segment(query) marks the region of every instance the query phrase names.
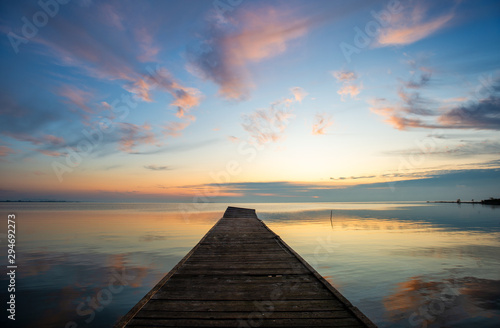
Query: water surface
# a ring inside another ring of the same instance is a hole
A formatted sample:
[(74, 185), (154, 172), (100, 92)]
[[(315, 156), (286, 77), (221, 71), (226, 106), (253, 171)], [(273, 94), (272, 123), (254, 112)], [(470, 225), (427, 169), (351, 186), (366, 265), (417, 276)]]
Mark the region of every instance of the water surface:
[[(0, 211), (5, 223), (1, 227), (2, 246), (6, 255), (7, 213), (15, 213), (17, 217), (17, 258), (16, 297), (17, 303), (16, 327), (109, 327), (141, 298), (188, 252), (222, 215), (228, 205), (256, 208), (258, 216), (380, 327), (497, 327), (500, 323), (500, 208), (476, 205), (399, 203), (308, 203), (254, 204), (130, 204), (78, 203), (1, 203)], [(2, 299), (6, 301), (7, 278), (3, 274), (0, 282)], [(0, 263), (5, 269), (7, 257), (2, 256)]]

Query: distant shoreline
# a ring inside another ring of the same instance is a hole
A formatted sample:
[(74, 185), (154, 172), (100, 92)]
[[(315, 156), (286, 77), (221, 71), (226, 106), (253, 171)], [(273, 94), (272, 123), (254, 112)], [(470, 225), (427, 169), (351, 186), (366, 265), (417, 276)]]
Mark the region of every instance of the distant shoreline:
[(491, 198), (487, 200), (475, 201), (462, 201), (459, 199), (456, 201), (427, 201), (427, 203), (446, 203), (465, 204), (472, 204), (491, 205), (500, 205), (500, 199)]
[(81, 202), (79, 201), (74, 201), (56, 200), (0, 200), (0, 203), (7, 203), (16, 202), (14, 203), (23, 202), (39, 202), (56, 203), (72, 203)]

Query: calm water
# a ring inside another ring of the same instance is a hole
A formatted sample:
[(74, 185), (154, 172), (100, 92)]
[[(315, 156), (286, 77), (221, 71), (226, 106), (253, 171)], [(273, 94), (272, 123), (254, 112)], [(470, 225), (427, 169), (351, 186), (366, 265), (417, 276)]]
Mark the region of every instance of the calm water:
[[(381, 203), (302, 203), (298, 204), (230, 204), (236, 206), (256, 208), (258, 216), (380, 327), (498, 327), (500, 323), (500, 208), (465, 204)], [(2, 249), (0, 264), (4, 269), (7, 264), (6, 232), (8, 213), (16, 213), (17, 229), (16, 323), (13, 327), (109, 327), (124, 314), (186, 254), (222, 215), (228, 204), (110, 204), (88, 203), (0, 203), (2, 222), (0, 229)], [(2, 274), (0, 288), (3, 305), (7, 300), (7, 276)], [(7, 321), (4, 308), (1, 323)]]

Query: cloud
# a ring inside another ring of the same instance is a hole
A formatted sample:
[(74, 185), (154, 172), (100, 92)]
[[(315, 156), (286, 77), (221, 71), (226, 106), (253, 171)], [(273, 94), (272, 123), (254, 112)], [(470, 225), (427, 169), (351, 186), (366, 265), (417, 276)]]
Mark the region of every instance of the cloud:
[(158, 144), (154, 134), (151, 130), (151, 126), (145, 123), (141, 126), (134, 124), (130, 123), (116, 122), (119, 126), (119, 132), (120, 136), (119, 145), (119, 149), (125, 152), (133, 152), (134, 148), (142, 144)]
[(237, 137), (233, 136), (228, 136), (228, 138), (227, 136), (228, 140), (234, 143), (236, 143), (240, 141), (241, 140)]
[(162, 171), (171, 170), (173, 169), (167, 166), (148, 165), (143, 167), (149, 170), (158, 171)]
[(250, 134), (250, 142), (262, 145), (271, 142), (276, 142), (280, 140), (284, 137), (284, 132), (289, 123), (289, 120), (294, 117), (291, 106), (299, 100), (294, 96), (290, 98), (286, 98), (276, 101), (270, 105), (270, 107), (263, 109), (258, 109), (252, 113), (243, 115), (243, 120), (242, 127)]
[(163, 130), (163, 134), (167, 136), (176, 137), (181, 135), (181, 131), (188, 127), (189, 126), (191, 122), (189, 121), (185, 121), (181, 122), (170, 122), (166, 125), (164, 126)]
[(333, 71), (331, 72), (333, 76), (337, 79), (337, 81), (342, 83), (345, 82), (349, 82), (353, 81), (357, 79), (357, 74), (351, 71), (340, 70), (338, 71)]
[(343, 102), (345, 96), (349, 96), (354, 99), (360, 92), (362, 87), (355, 83), (358, 77), (355, 72), (343, 70), (338, 71), (332, 71), (331, 74), (336, 78), (339, 83), (342, 83), (342, 87), (336, 92), (341, 96)]
[(109, 3), (99, 3), (98, 6), (98, 14), (102, 22), (110, 26), (112, 26), (120, 30), (125, 30), (124, 24), (126, 21), (125, 17), (121, 13), (117, 8)]
[(13, 154), (16, 152), (11, 148), (7, 146), (1, 145), (0, 146), (0, 157), (4, 157), (10, 155), (8, 154)]
[(377, 177), (374, 175), (369, 175), (367, 176), (356, 176), (344, 177), (340, 177), (336, 178), (330, 177), (330, 180), (350, 180), (365, 179), (369, 179)]
[(421, 128), (434, 129), (438, 128), (449, 129), (500, 130), (500, 78), (492, 78), (490, 84), (483, 89), (485, 97), (480, 99), (464, 100), (460, 101), (456, 97), (452, 103), (446, 99), (440, 103), (421, 96), (421, 91), (431, 83), (431, 74), (433, 70), (410, 59), (411, 71), (412, 75), (409, 81), (399, 81), (400, 85), (398, 93), (400, 102), (390, 102), (385, 99), (373, 99), (369, 101), (371, 111), (385, 118), (385, 122), (400, 130), (406, 130), (410, 128)]
[(153, 37), (150, 31), (145, 27), (143, 26), (138, 28), (134, 32), (135, 38), (139, 45), (141, 49), (142, 53), (136, 58), (142, 62), (148, 62), (155, 61), (157, 55), (160, 51), (160, 47), (155, 44)]
[(95, 113), (87, 104), (91, 97), (91, 93), (87, 91), (82, 90), (74, 86), (64, 85), (57, 90), (57, 94), (67, 99), (69, 103), (74, 105), (78, 108), (90, 114)]
[[(143, 68), (137, 69), (137, 57), (141, 61), (151, 61), (160, 49), (154, 45), (154, 40), (150, 31), (143, 26), (131, 29), (139, 45), (140, 55), (134, 55), (136, 49), (132, 47), (131, 51), (129, 40), (125, 36), (125, 32), (109, 35), (105, 33), (92, 33), (92, 29), (84, 28), (82, 22), (70, 22), (62, 18), (54, 22), (54, 28), (47, 32), (44, 37), (38, 37), (35, 41), (45, 46), (51, 56), (58, 58), (58, 64), (78, 68), (83, 73), (94, 78), (111, 81), (120, 81), (124, 89), (136, 95), (138, 99), (148, 102), (153, 102), (152, 90), (156, 89), (170, 93), (173, 97), (172, 106), (176, 106), (181, 113), (199, 104), (201, 99), (199, 90), (182, 85), (166, 68), (157, 67), (154, 71), (149, 68), (151, 72), (145, 73)], [(62, 90), (62, 94), (87, 112), (91, 112), (85, 101), (88, 95), (83, 92), (66, 87)], [(113, 11), (108, 7), (106, 16)], [(113, 44), (112, 48), (109, 44)]]
[(155, 71), (150, 73), (149, 75), (145, 75), (133, 83), (126, 86), (125, 87), (128, 91), (135, 94), (144, 101), (151, 102), (152, 100), (151, 91), (157, 88), (171, 94), (175, 100), (169, 105), (177, 107), (177, 116), (182, 117), (188, 113), (190, 109), (199, 105), (201, 100), (201, 94), (199, 90), (181, 85), (172, 75), (169, 71), (162, 67), (157, 67)]
[(320, 113), (322, 114), (316, 114), (315, 119), (313, 123), (312, 132), (313, 135), (321, 135), (326, 134), (326, 129), (333, 124), (333, 119), (329, 116), (324, 113)]
[(492, 96), (477, 102), (473, 101), (462, 104), (446, 112), (437, 119), (441, 126), (460, 129), (483, 129), (500, 130), (500, 97), (496, 95)]
[[(386, 152), (384, 154), (400, 156), (413, 156), (420, 154), (440, 156), (467, 157), (476, 157), (479, 155), (483, 155), (496, 154), (500, 153), (500, 143), (499, 141), (484, 139), (486, 140), (461, 140), (455, 143), (449, 142), (444, 143), (444, 141), (432, 141), (432, 138), (439, 138), (439, 136), (430, 135), (429, 140), (430, 147), (424, 150), (417, 148)], [(499, 164), (495, 162), (494, 164)]]
[(407, 6), (402, 13), (392, 15), (386, 26), (380, 29), (377, 41), (379, 47), (394, 45), (407, 45), (416, 42), (433, 34), (447, 25), (454, 17), (453, 8), (452, 12), (443, 14), (437, 17), (432, 18), (428, 18), (428, 8), (420, 2), (413, 6)]
[(196, 74), (219, 85), (219, 93), (223, 98), (240, 100), (248, 97), (253, 84), (248, 65), (279, 55), (287, 50), (291, 41), (305, 35), (311, 22), (307, 19), (297, 17), (285, 8), (268, 7), (258, 8), (254, 10), (242, 10), (234, 13), (233, 17), (221, 19), (212, 19), (209, 23), (209, 27), (199, 50), (192, 49), (188, 51), (189, 69)]
[[(424, 128), (433, 129), (437, 128), (450, 129), (464, 129), (487, 130), (500, 130), (500, 96), (492, 96), (476, 101), (469, 101), (458, 105), (447, 110), (443, 113), (439, 115), (426, 110), (425, 116), (427, 112), (433, 115), (438, 115), (437, 119), (432, 121), (426, 121), (421, 117), (425, 114), (406, 116), (408, 112), (405, 108), (395, 105), (388, 104), (385, 100), (376, 99), (371, 101), (371, 111), (386, 118), (385, 121), (399, 130), (405, 130), (409, 128)], [(420, 114), (413, 112), (412, 114)]]
[(300, 102), (308, 95), (309, 95), (303, 88), (299, 87), (293, 87), (291, 90), (292, 93), (296, 101)]
[(348, 95), (352, 98), (353, 98), (359, 94), (361, 89), (360, 88), (359, 86), (355, 85), (343, 85), (337, 92), (340, 96), (341, 94), (341, 99), (344, 100), (344, 96), (348, 96)]
[(66, 144), (63, 138), (47, 133), (56, 124), (68, 118), (63, 116), (67, 112), (61, 111), (56, 111), (53, 107), (42, 106), (38, 103), (26, 103), (24, 99), (22, 104), (16, 101), (4, 90), (0, 92), (0, 102), (3, 106), (0, 106), (0, 134), (7, 137), (15, 139), (19, 141), (30, 143), (35, 146), (56, 147)]
[(58, 157), (62, 155), (60, 152), (51, 150), (43, 149), (37, 149), (35, 150), (39, 152), (44, 155), (54, 157)]

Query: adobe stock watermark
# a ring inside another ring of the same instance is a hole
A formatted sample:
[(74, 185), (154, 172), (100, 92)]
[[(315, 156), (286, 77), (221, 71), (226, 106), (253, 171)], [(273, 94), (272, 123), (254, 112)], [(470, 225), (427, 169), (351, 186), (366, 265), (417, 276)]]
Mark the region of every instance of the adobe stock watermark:
[(378, 12), (372, 10), (370, 14), (374, 19), (367, 22), (362, 30), (358, 25), (354, 27), (355, 34), (352, 43), (341, 42), (339, 46), (345, 59), (349, 63), (351, 62), (353, 54), (359, 54), (361, 50), (369, 46), (380, 33), (380, 30), (384, 27), (388, 27), (393, 16), (394, 15), (399, 13), (404, 9), (399, 0), (390, 0), (386, 6), (386, 8)]
[[(289, 118), (293, 116), (289, 110), (290, 103), (289, 99), (285, 99), (281, 104), (285, 109), (278, 109), (273, 106), (265, 113), (260, 113), (268, 118), (264, 124), (259, 127), (258, 135), (249, 136), (246, 140), (239, 140), (236, 150), (239, 157), (244, 157), (244, 161), (251, 163), (257, 158), (258, 154), (264, 150), (268, 144), (288, 126), (290, 122)], [(189, 216), (194, 212), (203, 211), (212, 202), (211, 199), (221, 195), (221, 191), (225, 185), (234, 180), (234, 177), (239, 175), (243, 172), (242, 161), (235, 159), (230, 159), (226, 164), (224, 169), (217, 172), (211, 171), (209, 175), (213, 182), (204, 186), (203, 190), (193, 197), (192, 202), (188, 204), (179, 204), (179, 210), (182, 214), (185, 222), (189, 222)]]
[[(259, 327), (263, 325), (265, 319), (269, 319), (276, 310), (279, 303), (287, 300), (287, 294), (296, 290), (302, 283), (300, 280), (291, 278), (294, 275), (299, 275), (303, 274), (303, 268), (302, 264), (297, 264), (290, 269), (284, 272), (283, 275), (277, 275), (269, 276), (270, 279), (276, 278), (276, 286), (269, 294), (269, 298), (259, 301), (254, 301), (253, 305), (257, 310), (250, 313), (244, 318), (238, 318), (238, 328), (244, 327), (246, 328), (253, 327)], [(318, 244), (314, 250), (313, 258), (308, 263), (314, 267), (319, 263), (325, 263), (335, 250), (332, 249), (339, 247), (339, 243), (333, 243), (330, 236), (325, 240), (319, 237), (316, 240)], [(281, 280), (282, 276), (290, 278)]]
[(17, 34), (11, 31), (6, 35), (15, 53), (19, 54), (19, 47), (23, 44), (27, 44), (32, 39), (38, 35), (40, 29), (46, 26), (52, 18), (53, 19), (59, 12), (60, 6), (68, 4), (72, 0), (39, 0), (37, 3), (40, 8), (41, 9), (37, 11), (29, 18), (25, 16), (21, 17), (22, 26)]
[[(100, 147), (103, 142), (105, 135), (109, 134), (114, 131), (117, 122), (113, 122), (110, 118), (102, 118), (97, 124), (97, 126), (92, 127), (89, 129), (82, 129), (83, 138), (77, 143), (75, 148), (67, 146), (65, 149), (66, 153), (65, 160), (58, 161), (54, 160), (51, 165), (54, 173), (60, 183), (63, 182), (63, 177), (65, 173), (70, 173), (83, 162), (84, 159), (93, 153), (96, 149)], [(132, 96), (128, 94), (122, 94), (120, 99), (115, 99), (111, 104), (111, 109), (114, 114), (118, 114), (118, 118), (122, 121), (127, 117), (131, 109), (137, 107), (137, 102), (134, 101)]]
[(394, 192), (397, 181), (393, 179), (413, 172), (413, 170), (424, 165), (429, 155), (435, 152), (442, 141), (443, 133), (439, 129), (431, 134), (424, 138), (415, 140), (414, 142), (417, 147), (417, 149), (410, 152), (404, 156), (399, 156), (399, 165), (395, 174), (387, 173), (382, 175), (392, 192)]
[[(66, 155), (64, 159), (59, 161), (54, 160), (51, 165), (53, 171), (59, 182), (63, 182), (63, 177), (65, 173), (70, 173), (83, 162), (84, 159), (90, 155), (101, 146), (104, 140), (105, 136), (113, 132), (117, 124), (123, 122), (128, 116), (131, 110), (137, 107), (138, 103), (134, 96), (129, 93), (123, 93), (120, 97), (115, 99), (109, 105), (112, 112), (119, 121), (115, 121), (108, 118), (103, 118), (95, 125), (89, 129), (82, 129), (81, 132), (83, 136), (78, 142), (75, 147), (65, 147)], [(143, 78), (149, 85), (152, 91), (160, 84), (159, 79), (165, 76), (163, 74), (164, 71), (160, 65), (156, 65), (156, 69), (150, 66), (145, 67), (148, 75)]]
[[(127, 275), (124, 267), (120, 273), (114, 270), (107, 286), (98, 291), (93, 297), (87, 297), (84, 302), (80, 302), (76, 308), (76, 313), (82, 317), (87, 317), (83, 320), (86, 324), (90, 324), (96, 317), (96, 312), (100, 312), (113, 301), (113, 296), (122, 292), (125, 286), (129, 285), (130, 282), (137, 277), (134, 275)], [(74, 321), (66, 322), (65, 328), (78, 328), (78, 323)]]

